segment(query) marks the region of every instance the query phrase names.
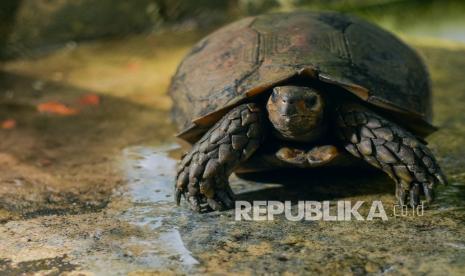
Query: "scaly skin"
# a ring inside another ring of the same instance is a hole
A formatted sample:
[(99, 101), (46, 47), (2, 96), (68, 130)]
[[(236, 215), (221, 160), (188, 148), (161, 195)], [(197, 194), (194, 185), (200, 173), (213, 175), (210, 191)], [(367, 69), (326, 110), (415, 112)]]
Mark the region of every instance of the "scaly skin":
[(212, 127), (192, 148), (182, 159), (178, 168), (175, 196), (178, 206), (182, 195), (186, 198), (190, 206), (194, 211), (201, 212), (211, 210), (222, 210), (232, 208), (234, 203), (234, 195), (228, 183), (228, 177), (239, 164), (249, 158), (259, 146), (264, 137), (263, 116), (261, 109), (256, 105), (252, 103), (241, 105), (233, 109)]
[(428, 203), (433, 200), (433, 188), (436, 183), (446, 184), (447, 181), (432, 153), (425, 145), (406, 130), (363, 107), (355, 105), (347, 105), (338, 108), (336, 118), (336, 123), (341, 137), (345, 145), (346, 150), (355, 156), (363, 159), (370, 164), (382, 170), (392, 178), (396, 183), (396, 196), (400, 204), (405, 205), (408, 201), (412, 207), (420, 204), (420, 194), (422, 189)]

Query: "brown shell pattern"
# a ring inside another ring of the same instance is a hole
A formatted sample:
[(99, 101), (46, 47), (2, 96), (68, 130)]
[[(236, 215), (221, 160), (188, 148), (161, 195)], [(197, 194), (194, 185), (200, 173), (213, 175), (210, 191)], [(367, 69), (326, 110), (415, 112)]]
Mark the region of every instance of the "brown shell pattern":
[(168, 92), (173, 100), (173, 117), (181, 132), (180, 137), (192, 143), (232, 107), (298, 74), (302, 74), (341, 86), (367, 102), (394, 113), (407, 122), (418, 135), (425, 136), (435, 130), (431, 123), (431, 91), (428, 73), (419, 56), (409, 47), (387, 31), (355, 17), (329, 12), (298, 12), (270, 14), (242, 19), (226, 26), (209, 35), (196, 44), (180, 64)]

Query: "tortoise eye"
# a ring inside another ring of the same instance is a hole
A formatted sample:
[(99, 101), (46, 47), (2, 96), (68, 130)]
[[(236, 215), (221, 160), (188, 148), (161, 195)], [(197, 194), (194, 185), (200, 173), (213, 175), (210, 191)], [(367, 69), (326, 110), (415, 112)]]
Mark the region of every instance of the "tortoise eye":
[(309, 97), (311, 98), (307, 98), (305, 101), (307, 106), (309, 107), (313, 107), (316, 103), (316, 97)]

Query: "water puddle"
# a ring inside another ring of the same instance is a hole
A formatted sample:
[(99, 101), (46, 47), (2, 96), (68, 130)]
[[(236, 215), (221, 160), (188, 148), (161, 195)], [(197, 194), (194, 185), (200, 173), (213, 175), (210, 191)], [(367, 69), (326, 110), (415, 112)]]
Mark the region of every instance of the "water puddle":
[[(237, 225), (233, 217), (233, 211), (213, 212), (206, 214), (198, 214), (190, 211), (186, 205), (181, 207), (176, 206), (173, 197), (173, 192), (176, 168), (176, 160), (170, 157), (170, 153), (179, 150), (179, 146), (175, 144), (158, 147), (149, 147), (135, 146), (124, 149), (122, 153), (122, 171), (124, 172), (127, 184), (116, 190), (110, 204), (103, 215), (98, 218), (91, 227), (91, 241), (87, 239), (72, 245), (73, 251), (70, 255), (75, 263), (84, 270), (100, 275), (124, 275), (132, 271), (154, 271), (158, 273), (171, 272), (183, 274), (193, 274), (201, 272), (200, 263), (193, 252), (197, 254), (213, 249), (229, 232), (234, 230)], [(237, 194), (256, 192), (262, 189), (268, 189), (270, 185), (240, 180), (236, 177), (232, 177), (231, 181)], [(62, 233), (50, 238), (49, 244), (64, 238)]]
[[(137, 252), (137, 262), (143, 264), (144, 269), (168, 269), (176, 266), (176, 271), (189, 272), (196, 271), (196, 266), (199, 262), (185, 244), (189, 244), (195, 248), (209, 246), (205, 241), (199, 242), (191, 230), (203, 225), (199, 231), (200, 235), (213, 231), (215, 236), (222, 237), (218, 230), (222, 226), (226, 229), (233, 226), (232, 211), (226, 212), (216, 212), (199, 215), (192, 212), (186, 206), (178, 207), (174, 204), (173, 192), (176, 168), (176, 160), (170, 157), (169, 153), (181, 149), (176, 143), (167, 146), (157, 147), (143, 147), (139, 146), (127, 148), (123, 151), (123, 169), (127, 178), (127, 185), (118, 193), (123, 201), (129, 202), (119, 213), (119, 218), (142, 231), (144, 234), (133, 238), (123, 244), (127, 251), (136, 246), (141, 252)], [(279, 186), (275, 184), (267, 184), (241, 180), (234, 175), (230, 180), (234, 190), (237, 195), (252, 193)], [(225, 225), (218, 217), (225, 219), (225, 215), (232, 218), (226, 219), (230, 225)], [(214, 236), (209, 236), (212, 240)]]
[(199, 263), (185, 246), (176, 225), (176, 219), (188, 214), (190, 212), (176, 207), (173, 200), (173, 190), (176, 161), (168, 156), (169, 151), (177, 149), (177, 144), (158, 148), (134, 147), (124, 149), (123, 156), (125, 161), (123, 167), (128, 179), (128, 185), (122, 195), (129, 199), (132, 206), (122, 213), (121, 218), (131, 224), (149, 232), (148, 237), (131, 241), (143, 246), (147, 269), (153, 268), (168, 267), (174, 265), (188, 270), (193, 266)]

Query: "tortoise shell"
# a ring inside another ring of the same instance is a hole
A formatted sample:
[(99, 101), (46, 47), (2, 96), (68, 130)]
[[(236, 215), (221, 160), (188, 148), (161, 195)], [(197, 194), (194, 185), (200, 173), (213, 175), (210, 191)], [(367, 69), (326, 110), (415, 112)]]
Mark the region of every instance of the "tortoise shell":
[(427, 70), (416, 52), (387, 31), (356, 17), (330, 12), (295, 12), (270, 14), (245, 18), (230, 24), (207, 36), (195, 45), (180, 64), (169, 88), (169, 93), (173, 100), (173, 117), (180, 130), (179, 137), (189, 142), (194, 142), (229, 110), (235, 106), (295, 76), (304, 76), (342, 87), (368, 103), (390, 112), (412, 131), (422, 138), (435, 130), (431, 123), (432, 114), (430, 81)]

